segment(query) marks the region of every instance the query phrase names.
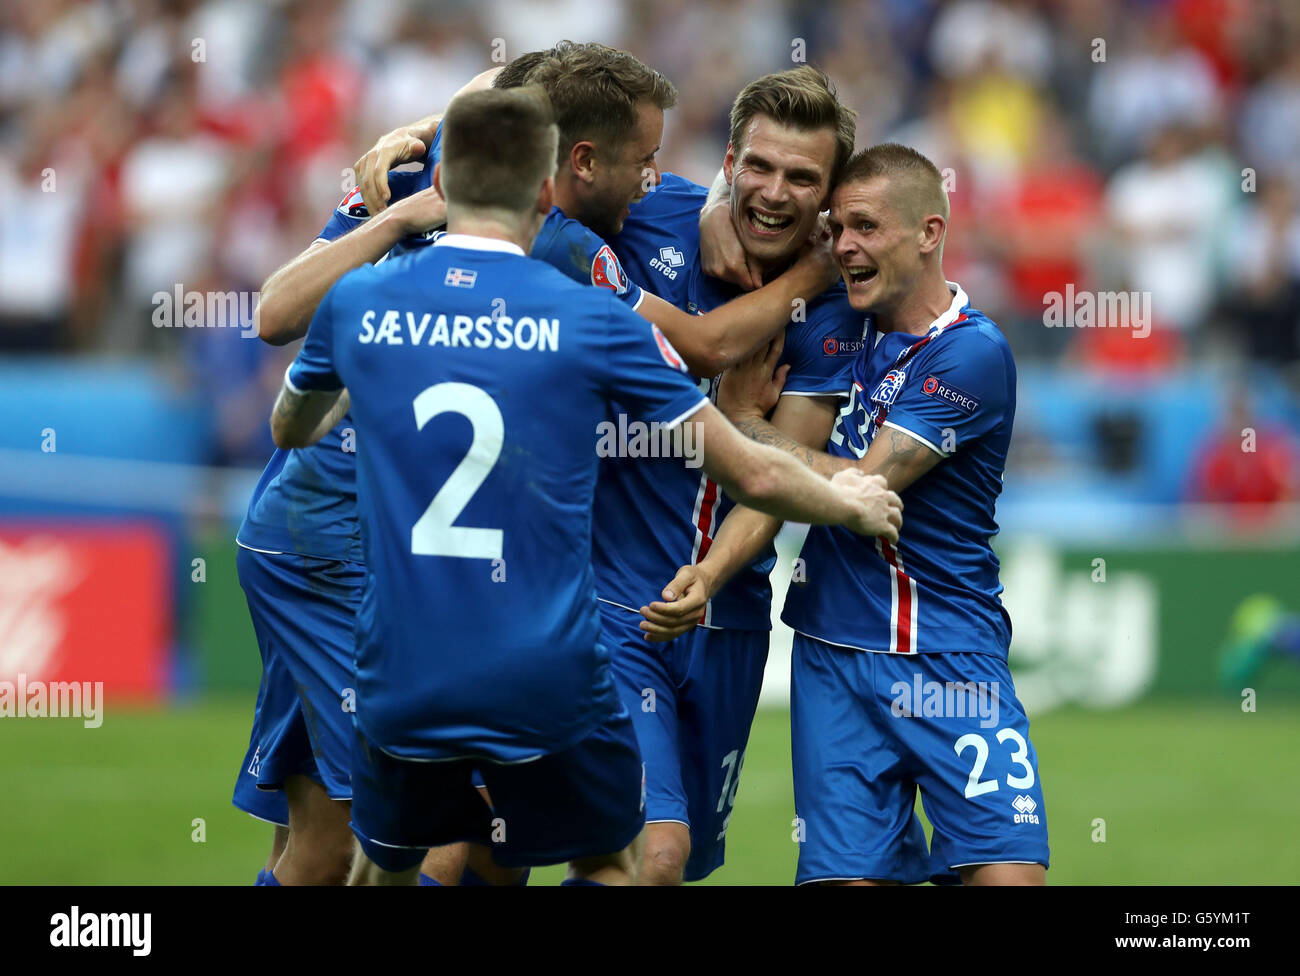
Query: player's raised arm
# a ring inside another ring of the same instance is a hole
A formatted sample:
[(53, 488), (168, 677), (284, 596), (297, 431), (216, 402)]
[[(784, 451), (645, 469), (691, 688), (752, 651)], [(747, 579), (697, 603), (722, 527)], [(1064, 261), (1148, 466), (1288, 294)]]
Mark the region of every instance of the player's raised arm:
[[(443, 115), (441, 111), (386, 133), (354, 163), (354, 173), (358, 189), (369, 212), (376, 216), (386, 209), (391, 198), (388, 175), (394, 167), (423, 158), (431, 147)], [(468, 92), (479, 91), (491, 87), (495, 78), (503, 69), (499, 66), (480, 73), (455, 93), (452, 99)]]
[(942, 460), (942, 455), (903, 430), (888, 425), (860, 460), (834, 456), (800, 443), (764, 418), (779, 393), (781, 375), (774, 371), (778, 353), (769, 348), (729, 371), (722, 381), (718, 397), (719, 407), (744, 435), (758, 442), (787, 452), (824, 477), (829, 478), (846, 469), (855, 468), (865, 474), (883, 476), (892, 491), (901, 492)]
[[(440, 227), (446, 220), (445, 201), (430, 187), (389, 206), (393, 195), (389, 174), (392, 167), (423, 158), (433, 145), (443, 113), (436, 113), (384, 135), (353, 164), (359, 200), (349, 198), (343, 205), (351, 207), (347, 216), (367, 220), (360, 230), (346, 234), (347, 245), (322, 237), (265, 281), (255, 316), (260, 338), (278, 346), (302, 337), (318, 302), (331, 285), (346, 271), (378, 259), (404, 237)], [(499, 67), (480, 73), (452, 97), (489, 88), (503, 69)]]
[(661, 328), (696, 376), (715, 377), (768, 342), (788, 325), (797, 303), (810, 301), (837, 280), (839, 274), (830, 249), (830, 239), (828, 234), (808, 248), (792, 266), (771, 282), (748, 294), (740, 296), (704, 315), (692, 315), (647, 292), (638, 312)]
[(334, 240), (318, 239), (296, 257), (272, 274), (262, 286), (255, 316), (259, 337), (273, 345), (282, 345), (300, 338), (304, 335), (319, 302), (331, 286), (347, 271), (378, 260), (404, 237), (431, 229), (445, 222), (445, 202), (435, 188), (430, 187), (404, 199), (376, 218), (368, 220), (357, 229)]

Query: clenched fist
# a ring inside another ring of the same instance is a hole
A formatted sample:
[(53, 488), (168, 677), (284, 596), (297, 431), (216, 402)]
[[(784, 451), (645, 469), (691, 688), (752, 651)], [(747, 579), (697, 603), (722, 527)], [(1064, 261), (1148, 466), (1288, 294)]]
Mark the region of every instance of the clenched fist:
[(854, 467), (839, 471), (830, 481), (851, 501), (855, 508), (855, 517), (845, 523), (846, 527), (862, 535), (882, 537), (891, 543), (897, 543), (902, 523), (902, 501), (896, 493), (888, 489), (886, 479), (880, 475), (866, 475)]

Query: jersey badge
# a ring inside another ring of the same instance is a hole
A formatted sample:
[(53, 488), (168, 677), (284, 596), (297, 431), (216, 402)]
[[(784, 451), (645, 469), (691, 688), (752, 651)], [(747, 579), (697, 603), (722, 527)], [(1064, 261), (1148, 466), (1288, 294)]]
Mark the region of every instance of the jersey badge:
[(368, 218), (368, 211), (365, 205), (359, 186), (349, 192), (337, 208), (340, 213), (353, 218)]
[(474, 287), (478, 271), (462, 269), (457, 267), (449, 267), (444, 278), (444, 284), (448, 286), (468, 288)]
[(618, 261), (609, 245), (605, 244), (601, 247), (592, 260), (591, 275), (591, 281), (593, 285), (605, 288), (621, 295), (628, 289), (628, 282)]
[(968, 414), (974, 414), (980, 404), (979, 399), (933, 375), (928, 375), (922, 385), (922, 392), (926, 395), (949, 403)]
[(902, 388), (906, 375), (906, 370), (898, 369), (891, 369), (883, 378), (870, 398), (870, 402), (875, 406), (887, 408), (892, 406)]

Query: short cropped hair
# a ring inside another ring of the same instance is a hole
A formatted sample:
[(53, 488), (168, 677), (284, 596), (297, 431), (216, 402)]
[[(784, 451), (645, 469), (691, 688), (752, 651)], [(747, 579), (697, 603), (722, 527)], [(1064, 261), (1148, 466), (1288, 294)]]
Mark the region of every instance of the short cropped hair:
[(550, 107), (542, 90), (526, 87), (507, 90), (488, 89), (463, 95), (450, 103), (442, 123), (441, 177), (443, 190), (450, 207), (481, 209), (499, 209), (522, 214), (534, 206), (541, 183), (555, 171), (557, 133)]
[(529, 52), (519, 55), (503, 67), (493, 79), (492, 87), (499, 89), (510, 89), (519, 87), (525, 84), (528, 74), (533, 70), (546, 58), (554, 56), (556, 48), (551, 48), (546, 50)]
[(894, 181), (897, 185), (893, 195), (905, 217), (914, 220), (919, 220), (931, 214), (940, 214), (946, 221), (949, 217), (949, 203), (943, 184), (943, 176), (933, 162), (913, 148), (894, 143), (885, 143), (870, 147), (854, 155), (845, 166), (836, 185), (840, 186), (884, 176)]
[(581, 141), (591, 141), (602, 158), (608, 159), (618, 154), (638, 123), (637, 105), (646, 100), (661, 109), (671, 108), (677, 103), (677, 91), (668, 79), (627, 52), (596, 43), (560, 41), (527, 76), (528, 85), (540, 85), (549, 97), (560, 134), (559, 157), (566, 158), (574, 145)]
[(762, 76), (744, 87), (733, 104), (730, 116), (730, 141), (736, 152), (740, 153), (745, 132), (756, 115), (764, 115), (783, 125), (800, 130), (830, 129), (835, 133), (836, 151), (830, 176), (832, 183), (853, 152), (856, 135), (856, 112), (839, 101), (833, 84), (825, 73), (810, 65), (803, 65), (797, 68)]

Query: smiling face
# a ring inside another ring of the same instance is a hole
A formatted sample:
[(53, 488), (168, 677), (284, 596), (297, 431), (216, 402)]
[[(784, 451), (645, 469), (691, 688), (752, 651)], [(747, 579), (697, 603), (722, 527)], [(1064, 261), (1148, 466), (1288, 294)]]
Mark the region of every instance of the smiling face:
[(782, 125), (765, 115), (756, 115), (746, 128), (742, 144), (728, 146), (723, 171), (731, 187), (730, 206), (734, 226), (745, 252), (766, 268), (777, 267), (791, 259), (815, 227), (818, 214), (826, 196), (836, 156), (836, 132), (831, 127), (807, 130)]
[(603, 237), (612, 237), (619, 233), (633, 203), (641, 199), (651, 187), (659, 184), (661, 175), (656, 160), (663, 134), (664, 112), (650, 101), (640, 101), (637, 106), (637, 122), (626, 140), (609, 152), (602, 148), (597, 151), (594, 178), (586, 195), (580, 220)]
[(855, 310), (887, 313), (897, 309), (905, 298), (914, 291), (924, 269), (922, 251), (926, 233), (924, 216), (911, 213), (898, 193), (890, 194), (891, 180), (883, 175), (842, 184), (833, 193), (830, 224), (834, 240), (834, 251), (847, 290), (850, 303)]

